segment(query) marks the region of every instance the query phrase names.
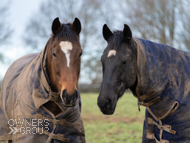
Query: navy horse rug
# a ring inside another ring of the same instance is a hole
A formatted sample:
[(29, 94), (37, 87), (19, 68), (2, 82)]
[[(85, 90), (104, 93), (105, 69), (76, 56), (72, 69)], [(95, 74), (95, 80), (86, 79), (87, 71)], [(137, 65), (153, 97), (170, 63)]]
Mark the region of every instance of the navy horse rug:
[[(12, 140), (13, 142), (24, 143), (34, 143), (32, 142), (41, 143), (53, 143), (85, 143), (85, 136), (83, 124), (80, 113), (81, 113), (81, 101), (79, 92), (77, 93), (78, 97), (75, 106), (69, 107), (65, 106), (60, 98), (60, 93), (54, 92), (51, 90), (50, 85), (46, 72), (46, 61), (48, 48), (54, 47), (50, 45), (54, 39), (55, 31), (53, 35), (50, 39), (44, 49), (40, 54), (31, 54), (23, 57), (15, 61), (9, 68), (4, 78), (1, 91), (0, 98), (0, 141), (5, 140)], [(53, 102), (61, 110), (59, 114), (54, 114), (43, 105), (50, 101)], [(58, 18), (53, 22), (57, 22), (56, 25), (60, 26), (59, 30), (64, 28), (66, 29), (70, 29), (72, 33), (71, 25), (58, 25), (59, 23)], [(60, 48), (59, 46), (56, 48)]]
[(143, 143), (153, 143), (157, 142), (164, 143), (190, 143), (190, 79), (190, 53), (177, 50), (173, 48), (166, 45), (158, 44), (147, 40), (139, 39), (134, 38), (137, 44), (137, 75), (138, 81), (136, 89), (136, 96), (139, 101), (139, 105), (143, 105), (147, 107), (145, 118), (143, 134)]

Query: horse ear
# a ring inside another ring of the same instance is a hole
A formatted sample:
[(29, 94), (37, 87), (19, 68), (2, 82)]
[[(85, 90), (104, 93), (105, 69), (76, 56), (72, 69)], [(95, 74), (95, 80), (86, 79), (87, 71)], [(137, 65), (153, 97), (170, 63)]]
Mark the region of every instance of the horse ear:
[(103, 29), (103, 36), (106, 41), (110, 38), (113, 34), (106, 24), (104, 24)]
[(52, 30), (53, 34), (55, 34), (62, 28), (62, 24), (60, 22), (58, 17), (56, 18), (55, 18), (52, 24)]
[(77, 34), (78, 35), (79, 35), (81, 31), (81, 24), (79, 19), (77, 18), (76, 17), (74, 21), (71, 25), (71, 27)]
[(125, 41), (129, 42), (130, 41), (132, 37), (132, 33), (130, 27), (128, 25), (124, 24), (123, 34), (124, 38)]

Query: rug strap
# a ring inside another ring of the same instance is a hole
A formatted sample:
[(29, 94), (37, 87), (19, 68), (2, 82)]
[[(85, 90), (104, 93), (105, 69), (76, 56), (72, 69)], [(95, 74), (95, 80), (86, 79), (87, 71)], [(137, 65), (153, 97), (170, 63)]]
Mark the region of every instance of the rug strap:
[(42, 129), (42, 128), (37, 129), (40, 130), (38, 131), (42, 133), (40, 134), (44, 134), (48, 136), (49, 136), (46, 142), (47, 143), (51, 143), (52, 139), (55, 139), (61, 141), (68, 142), (71, 140), (68, 138), (64, 138), (64, 135), (62, 134), (55, 134), (53, 133), (55, 129), (53, 129), (53, 131), (51, 133), (47, 131)]
[(169, 143), (169, 141), (168, 140), (164, 140), (158, 141), (155, 136), (154, 133), (152, 133), (148, 132), (146, 136), (146, 138), (151, 139), (155, 139), (156, 143)]
[(170, 125), (161, 125), (156, 122), (151, 118), (148, 117), (147, 119), (147, 123), (150, 124), (152, 124), (156, 126), (160, 129), (170, 133), (172, 134), (176, 134), (176, 131), (172, 130)]

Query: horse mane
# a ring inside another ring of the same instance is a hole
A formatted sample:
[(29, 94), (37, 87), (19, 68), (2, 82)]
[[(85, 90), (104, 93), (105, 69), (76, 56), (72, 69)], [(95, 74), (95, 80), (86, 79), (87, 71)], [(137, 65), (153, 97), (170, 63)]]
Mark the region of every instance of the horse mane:
[(116, 30), (118, 31), (113, 31), (113, 34), (110, 38), (108, 42), (110, 47), (112, 48), (110, 49), (113, 49), (119, 47), (120, 47), (121, 43), (122, 45), (123, 39), (123, 32), (121, 31)]
[(62, 27), (60, 31), (55, 35), (55, 39), (59, 41), (64, 37), (64, 40), (68, 41), (77, 42), (79, 43), (79, 38), (77, 34), (71, 27), (71, 23), (66, 23), (68, 24), (62, 24)]

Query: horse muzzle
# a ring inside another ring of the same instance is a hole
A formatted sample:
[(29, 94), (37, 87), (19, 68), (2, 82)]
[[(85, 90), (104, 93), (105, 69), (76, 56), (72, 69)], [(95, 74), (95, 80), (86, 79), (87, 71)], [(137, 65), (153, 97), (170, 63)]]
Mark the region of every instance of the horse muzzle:
[(72, 95), (69, 95), (66, 90), (66, 89), (62, 91), (61, 98), (62, 101), (64, 106), (69, 107), (74, 107), (76, 104), (76, 102), (78, 98), (78, 92), (76, 89)]
[(108, 99), (104, 99), (106, 98), (102, 99), (101, 99), (99, 95), (98, 100), (98, 105), (102, 113), (106, 115), (112, 115), (114, 113), (116, 105), (111, 101), (113, 100)]

